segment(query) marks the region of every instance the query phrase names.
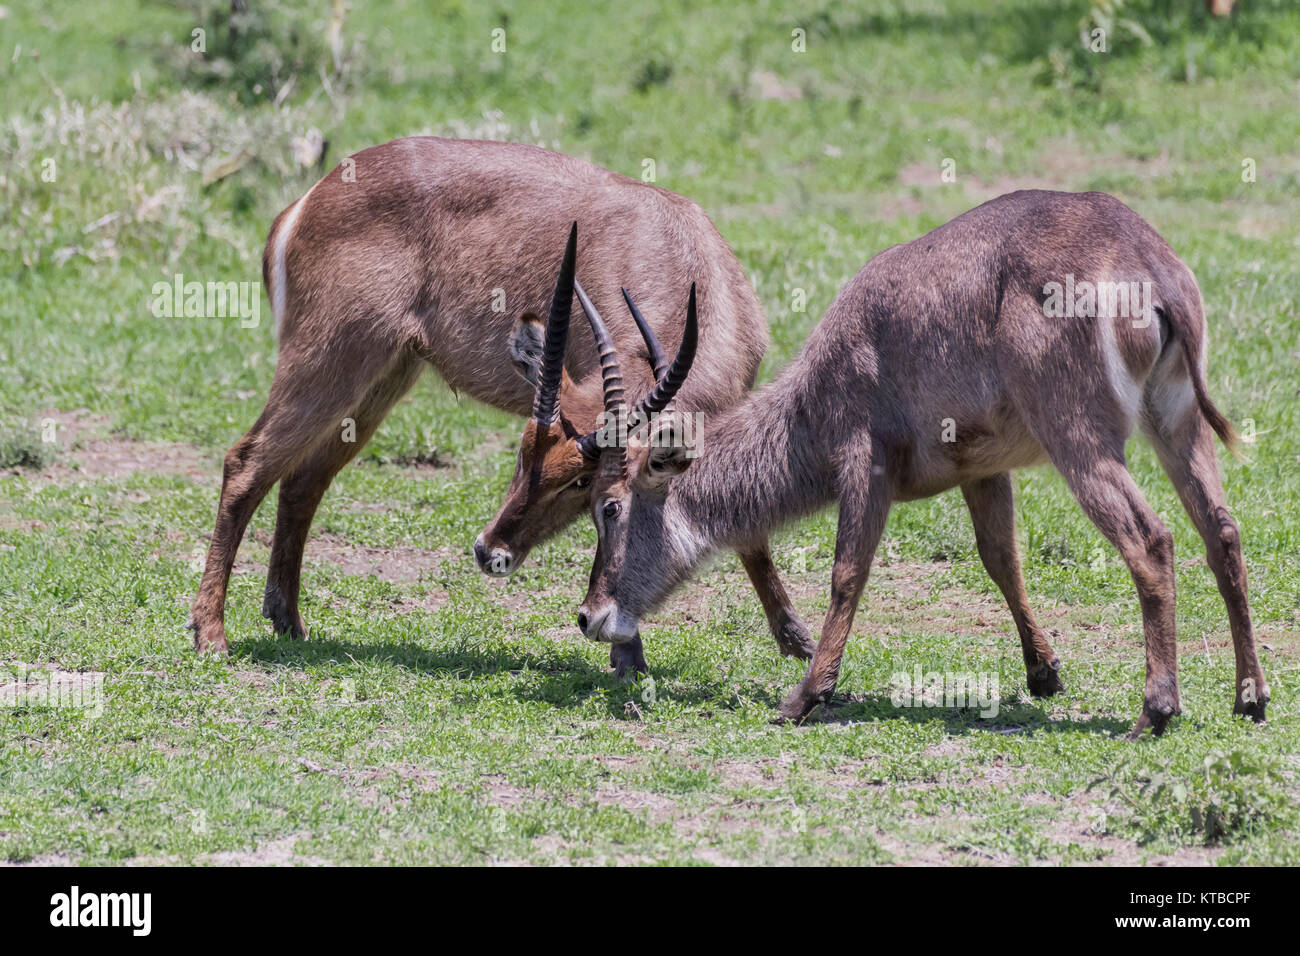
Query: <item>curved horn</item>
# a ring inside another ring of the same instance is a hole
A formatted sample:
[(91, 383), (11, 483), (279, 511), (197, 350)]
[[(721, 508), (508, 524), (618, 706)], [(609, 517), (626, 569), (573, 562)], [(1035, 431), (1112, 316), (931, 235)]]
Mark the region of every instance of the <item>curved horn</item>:
[[(622, 438), (622, 421), (625, 408), (623, 381), (613, 338), (580, 284), (575, 283), (575, 288), (581, 307), (591, 326), (599, 355), (601, 366), (604, 405), (607, 425), (612, 415), (620, 451), (620, 466), (626, 467), (626, 448)], [(598, 439), (602, 430), (598, 429), (581, 437), (578, 443), (580, 449), (587, 458), (598, 458), (602, 452)]]
[(696, 353), (698, 334), (697, 321), (696, 288), (692, 282), (685, 325), (680, 346), (671, 366), (652, 391), (640, 402), (634, 415), (647, 417), (662, 412), (673, 399), (683, 384), (692, 366)]
[(562, 377), (570, 314), (575, 283), (577, 227), (576, 220), (572, 225), (554, 292), (551, 306), (547, 321), (543, 354), (534, 405), (533, 417), (541, 426), (548, 427), (555, 421), (558, 410), (558, 392)]
[(650, 326), (644, 318), (625, 287), (621, 287), (621, 291), (636, 324), (645, 342), (656, 383), (662, 380), (668, 368), (668, 359)]

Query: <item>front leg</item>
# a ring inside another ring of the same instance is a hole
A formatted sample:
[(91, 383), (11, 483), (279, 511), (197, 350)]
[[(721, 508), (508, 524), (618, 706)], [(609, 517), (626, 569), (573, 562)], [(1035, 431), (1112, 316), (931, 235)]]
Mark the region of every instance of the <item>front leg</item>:
[(611, 645), (610, 656), (610, 664), (615, 669), (616, 675), (620, 680), (634, 678), (637, 673), (648, 673), (648, 666), (643, 653), (643, 645), (639, 631), (631, 640)]
[(868, 469), (871, 479), (842, 483), (855, 491), (854, 498), (841, 500), (832, 583), (831, 600), (820, 639), (807, 672), (782, 702), (779, 712), (782, 720), (801, 721), (819, 704), (828, 700), (835, 686), (847, 638), (889, 510), (891, 497), (882, 470)]
[(812, 657), (816, 643), (809, 630), (799, 617), (788, 595), (772, 558), (768, 543), (765, 539), (757, 546), (738, 551), (738, 555), (762, 604), (768, 622), (781, 654), (807, 660)]
[(988, 573), (1000, 590), (1008, 605), (1020, 638), (1026, 669), (1028, 690), (1035, 697), (1049, 697), (1064, 689), (1060, 675), (1060, 660), (1049, 641), (1047, 633), (1036, 621), (1027, 597), (1016, 539), (1013, 489), (1009, 473), (1004, 472), (995, 476), (963, 484), (961, 488), (972, 518), (978, 552)]

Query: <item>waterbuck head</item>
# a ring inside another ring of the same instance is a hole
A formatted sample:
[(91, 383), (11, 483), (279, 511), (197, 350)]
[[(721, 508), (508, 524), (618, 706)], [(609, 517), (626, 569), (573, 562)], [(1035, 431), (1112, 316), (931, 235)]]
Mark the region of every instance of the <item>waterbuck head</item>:
[[(509, 349), (517, 371), (535, 386), (534, 408), (521, 437), (514, 476), (502, 506), (475, 542), (474, 554), (481, 571), (494, 576), (506, 576), (518, 568), (532, 548), (553, 536), (577, 518), (589, 503), (592, 483), (600, 460), (600, 431), (588, 431), (591, 421), (575, 421), (563, 410), (578, 403), (566, 400), (576, 391), (563, 366), (572, 302), (575, 292), (585, 310), (592, 307), (576, 276), (577, 222), (573, 223), (545, 325), (529, 312), (517, 322)], [(657, 382), (666, 374), (668, 362), (652, 330), (625, 289), (623, 294), (646, 345)]]
[(624, 403), (622, 380), (612, 338), (594, 308), (586, 301), (581, 302), (595, 335), (601, 359), (606, 420), (623, 423), (616, 432), (625, 440), (604, 443), (592, 489), (591, 508), (599, 537), (586, 597), (578, 612), (578, 625), (588, 639), (622, 644), (637, 635), (641, 617), (656, 606), (689, 573), (696, 551), (680, 524), (669, 514), (668, 491), (672, 482), (692, 461), (685, 424), (669, 407), (689, 372), (697, 348), (696, 288), (692, 285), (682, 343), (672, 364), (653, 389), (630, 413)]

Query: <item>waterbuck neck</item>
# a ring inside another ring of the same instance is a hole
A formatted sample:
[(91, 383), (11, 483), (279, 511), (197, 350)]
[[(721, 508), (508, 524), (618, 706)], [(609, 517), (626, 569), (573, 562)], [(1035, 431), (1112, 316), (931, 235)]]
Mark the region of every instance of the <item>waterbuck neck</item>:
[(696, 559), (720, 548), (742, 546), (761, 539), (777, 526), (815, 511), (835, 500), (833, 472), (827, 451), (834, 441), (815, 411), (805, 353), (774, 382), (742, 403), (703, 421), (699, 456), (671, 486), (667, 504), (668, 520), (682, 522), (695, 539)]

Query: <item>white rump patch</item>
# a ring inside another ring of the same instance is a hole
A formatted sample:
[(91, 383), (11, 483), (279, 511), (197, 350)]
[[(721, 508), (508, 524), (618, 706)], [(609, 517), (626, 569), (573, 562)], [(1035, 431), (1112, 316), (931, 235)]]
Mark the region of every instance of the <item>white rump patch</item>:
[[(1146, 399), (1148, 412), (1154, 422), (1165, 432), (1172, 432), (1195, 406), (1195, 394), (1190, 374), (1176, 377), (1181, 366), (1182, 348), (1170, 348), (1167, 354), (1157, 367), (1148, 383)], [(1203, 332), (1198, 366), (1203, 375), (1207, 357), (1206, 337)]]
[(1183, 378), (1179, 380), (1165, 379), (1151, 384), (1148, 393), (1148, 408), (1153, 419), (1164, 430), (1171, 431), (1180, 423), (1195, 404), (1195, 394), (1190, 378)]
[(1129, 321), (1105, 316), (1098, 316), (1097, 321), (1101, 349), (1109, 384), (1125, 415), (1130, 428), (1138, 415), (1142, 396), (1142, 386), (1133, 378), (1126, 365), (1117, 343), (1114, 326), (1114, 321)]
[(286, 308), (287, 297), (286, 254), (287, 245), (302, 211), (315, 185), (290, 207), (276, 234), (272, 254), (270, 281), (271, 285), (270, 293), (274, 322), (274, 335), (278, 339)]

